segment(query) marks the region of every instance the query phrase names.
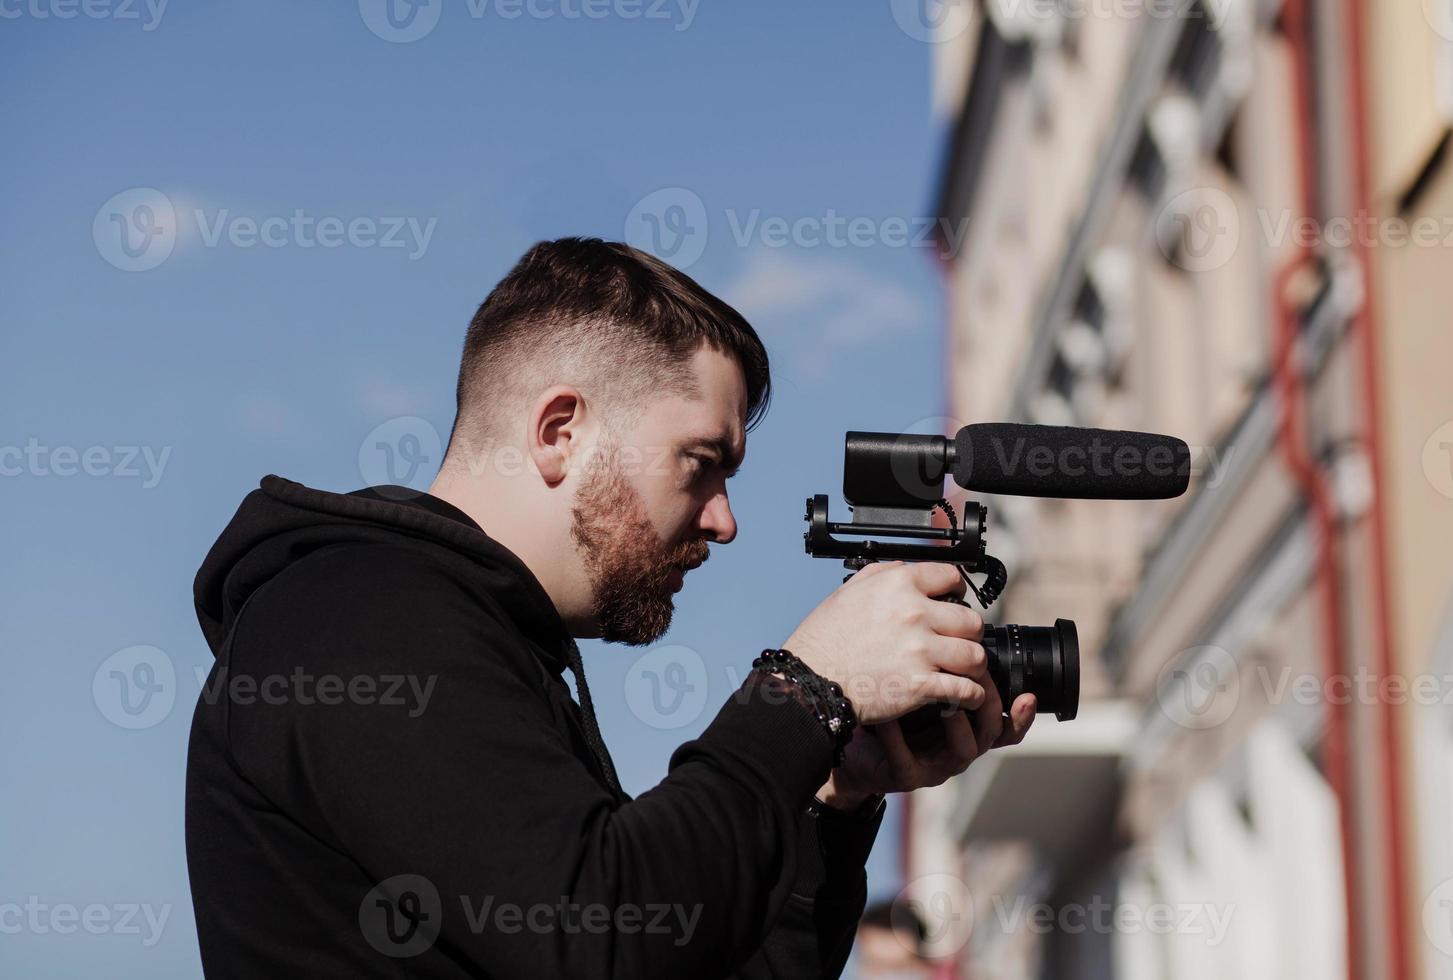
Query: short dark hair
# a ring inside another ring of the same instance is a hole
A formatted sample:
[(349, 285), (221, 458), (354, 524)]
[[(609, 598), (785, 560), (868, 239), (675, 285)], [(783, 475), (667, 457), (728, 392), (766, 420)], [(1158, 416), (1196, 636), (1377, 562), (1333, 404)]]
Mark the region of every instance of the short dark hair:
[(735, 358), (744, 373), (747, 401), (746, 427), (750, 430), (763, 417), (770, 399), (769, 357), (758, 335), (741, 314), (680, 271), (630, 245), (593, 238), (570, 238), (536, 243), (492, 290), (472, 319), (465, 338), (457, 389), (457, 415), (451, 443), (462, 436), (469, 441), (498, 438), (501, 420), (517, 396), (529, 396), (528, 386), (548, 378), (550, 371), (573, 370), (572, 384), (592, 380), (620, 401), (621, 415), (629, 415), (658, 392), (689, 390), (689, 360), (703, 343)]

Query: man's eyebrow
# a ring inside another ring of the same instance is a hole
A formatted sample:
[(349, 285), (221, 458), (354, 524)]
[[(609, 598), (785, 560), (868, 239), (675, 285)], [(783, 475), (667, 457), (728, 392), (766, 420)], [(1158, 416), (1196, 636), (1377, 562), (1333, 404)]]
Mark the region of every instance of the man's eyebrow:
[(704, 448), (715, 452), (719, 459), (719, 465), (726, 469), (728, 474), (735, 473), (742, 464), (742, 460), (735, 452), (731, 444), (725, 437), (704, 437), (692, 439), (685, 444), (685, 448)]

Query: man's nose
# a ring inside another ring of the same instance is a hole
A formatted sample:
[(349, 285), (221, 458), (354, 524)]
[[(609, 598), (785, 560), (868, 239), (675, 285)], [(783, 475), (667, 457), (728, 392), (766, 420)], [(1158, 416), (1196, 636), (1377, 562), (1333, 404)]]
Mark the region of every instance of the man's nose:
[(708, 533), (713, 541), (720, 544), (728, 544), (736, 537), (737, 527), (726, 493), (722, 492), (711, 498), (703, 509), (701, 524), (702, 529)]

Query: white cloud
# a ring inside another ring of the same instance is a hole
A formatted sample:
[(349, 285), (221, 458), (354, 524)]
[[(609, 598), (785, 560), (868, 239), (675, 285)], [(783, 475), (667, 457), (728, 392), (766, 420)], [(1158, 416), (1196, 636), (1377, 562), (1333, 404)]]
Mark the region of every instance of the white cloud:
[(254, 390), (243, 393), (236, 415), (244, 430), (256, 434), (274, 436), (284, 434), (293, 428), (294, 417), (289, 407), (275, 392), (264, 390)]
[(789, 251), (758, 248), (749, 253), (747, 265), (738, 279), (723, 290), (723, 296), (764, 333), (779, 339), (794, 333), (810, 343), (801, 352), (829, 356), (836, 350), (859, 347), (919, 328), (928, 312), (920, 298), (894, 278), (848, 263), (835, 256), (807, 256)]
[(425, 414), (430, 402), (423, 394), (382, 376), (370, 374), (358, 379), (355, 383), (359, 407), (368, 413), (385, 417)]

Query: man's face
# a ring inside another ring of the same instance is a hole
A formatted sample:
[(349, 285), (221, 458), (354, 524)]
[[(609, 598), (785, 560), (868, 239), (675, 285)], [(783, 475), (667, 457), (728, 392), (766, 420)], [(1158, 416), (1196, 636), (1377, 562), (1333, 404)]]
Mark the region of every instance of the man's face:
[(593, 585), (596, 624), (603, 639), (637, 645), (653, 642), (668, 630), (674, 610), (672, 595), (682, 587), (685, 573), (708, 559), (708, 542), (729, 543), (737, 531), (727, 497), (726, 480), (735, 472), (745, 453), (746, 390), (742, 372), (733, 358), (702, 346), (692, 359), (696, 391), (692, 398), (668, 393), (649, 404), (635, 428), (602, 446), (580, 484), (573, 506), (572, 533)]

